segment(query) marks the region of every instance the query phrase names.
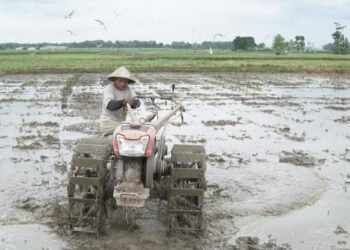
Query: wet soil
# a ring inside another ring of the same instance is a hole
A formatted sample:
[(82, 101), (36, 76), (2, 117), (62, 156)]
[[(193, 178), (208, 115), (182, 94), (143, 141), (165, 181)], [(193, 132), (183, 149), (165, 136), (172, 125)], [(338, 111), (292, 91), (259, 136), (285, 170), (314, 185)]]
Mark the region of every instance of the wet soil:
[[(66, 218), (67, 203), (66, 198), (67, 172), (75, 143), (81, 138), (99, 135), (98, 118), (100, 114), (104, 76), (99, 74), (76, 74), (6, 75), (0, 77), (0, 171), (0, 200), (2, 207), (0, 214), (0, 248), (15, 249), (47, 249), (113, 249), (350, 249), (350, 196), (348, 190), (350, 186), (350, 77), (291, 74), (216, 73), (212, 74), (142, 73), (137, 75), (143, 84), (132, 85), (137, 95), (171, 94), (171, 84), (176, 84), (176, 94), (185, 106), (184, 124), (177, 115), (167, 125), (167, 143), (170, 148), (177, 143), (203, 144), (207, 152), (207, 188), (204, 212), (205, 227), (202, 237), (196, 238), (186, 235), (167, 237), (166, 204), (150, 198), (145, 208), (137, 210), (136, 228), (128, 228), (117, 218), (110, 218), (106, 234), (98, 239), (91, 235), (71, 234), (67, 227)], [(146, 99), (137, 112), (142, 116), (155, 109)], [(171, 108), (168, 102), (156, 101), (161, 108), (160, 115)]]

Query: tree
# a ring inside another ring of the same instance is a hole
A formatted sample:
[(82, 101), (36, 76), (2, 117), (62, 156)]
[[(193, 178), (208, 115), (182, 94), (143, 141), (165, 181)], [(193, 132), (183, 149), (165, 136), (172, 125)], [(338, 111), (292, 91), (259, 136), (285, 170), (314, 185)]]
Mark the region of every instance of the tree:
[(328, 51), (333, 51), (334, 44), (333, 43), (329, 43), (324, 45), (323, 46), (323, 50)]
[(232, 43), (233, 43), (233, 49), (236, 50), (248, 50), (256, 48), (257, 44), (256, 46), (255, 39), (252, 37), (244, 37), (236, 36)]
[(265, 43), (259, 43), (257, 46), (258, 49), (265, 49), (266, 47)]
[(287, 49), (289, 50), (287, 51), (292, 51), (296, 50), (296, 45), (295, 41), (291, 39), (288, 43)]
[(173, 42), (171, 44), (172, 49), (173, 48), (177, 48), (182, 49), (187, 48), (191, 48), (191, 44), (186, 42), (180, 41), (177, 42), (177, 41)]
[(285, 42), (285, 40), (283, 36), (279, 34), (277, 34), (274, 38), (272, 48), (275, 52), (277, 54), (285, 53), (285, 52), (288, 47), (288, 42)]
[(336, 31), (332, 34), (333, 40), (334, 38), (333, 49), (333, 53), (338, 54), (348, 54), (349, 52), (349, 42), (342, 32), (343, 30), (346, 26), (343, 26), (339, 23), (335, 22), (336, 27)]
[(303, 52), (305, 49), (305, 37), (300, 35), (296, 35), (298, 36), (295, 36), (295, 47), (298, 52)]

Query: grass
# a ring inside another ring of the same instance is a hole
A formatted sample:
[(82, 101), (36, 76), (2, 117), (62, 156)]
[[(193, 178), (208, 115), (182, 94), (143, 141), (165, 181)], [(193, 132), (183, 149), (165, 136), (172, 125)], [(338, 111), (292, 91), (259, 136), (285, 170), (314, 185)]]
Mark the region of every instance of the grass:
[(23, 73), (43, 73), (96, 72), (109, 72), (121, 65), (125, 65), (132, 71), (136, 72), (159, 71), (192, 72), (233, 72), (304, 72), (327, 73), (350, 73), (350, 56), (336, 55), (325, 53), (291, 53), (277, 56), (272, 52), (233, 52), (229, 50), (214, 50), (214, 54), (210, 55), (207, 51), (202, 50), (174, 49), (71, 49), (63, 51), (39, 51), (35, 53), (31, 51), (0, 51), (0, 74)]

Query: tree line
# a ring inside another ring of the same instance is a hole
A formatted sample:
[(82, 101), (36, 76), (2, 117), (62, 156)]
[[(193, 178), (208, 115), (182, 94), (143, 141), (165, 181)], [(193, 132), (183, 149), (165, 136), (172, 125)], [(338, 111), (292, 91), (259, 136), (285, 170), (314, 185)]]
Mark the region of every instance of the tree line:
[[(147, 48), (164, 48), (187, 49), (227, 49), (235, 51), (264, 50), (273, 50), (278, 55), (288, 53), (289, 51), (298, 52), (302, 52), (314, 50), (312, 42), (306, 46), (305, 37), (302, 35), (298, 35), (288, 41), (280, 34), (276, 34), (273, 39), (272, 48), (267, 48), (264, 43), (256, 43), (254, 37), (248, 36), (237, 36), (231, 41), (205, 41), (201, 43), (192, 43), (181, 41), (175, 41), (170, 44), (159, 43), (155, 41), (141, 41), (137, 40), (129, 41), (115, 41), (93, 40), (80, 42), (62, 43), (4, 43), (0, 44), (0, 50), (10, 49), (14, 49), (19, 47), (40, 49), (41, 47), (52, 46), (64, 46), (68, 48)], [(336, 30), (332, 35), (333, 43), (330, 43), (323, 46), (323, 50), (331, 51), (336, 54), (348, 54), (350, 47), (348, 39), (343, 33), (345, 26), (335, 22)]]
[(205, 41), (201, 43), (192, 43), (181, 41), (175, 41), (170, 44), (159, 43), (155, 41), (141, 41), (137, 40), (129, 41), (116, 41), (92, 40), (80, 42), (60, 43), (50, 43), (46, 42), (40, 43), (0, 43), (0, 50), (15, 49), (19, 47), (26, 48), (34, 48), (39, 49), (43, 47), (50, 46), (63, 46), (69, 48), (161, 48), (196, 49), (206, 49), (210, 48), (217, 49), (233, 49), (232, 41), (217, 41), (213, 42), (209, 41)]
[[(315, 50), (312, 43), (306, 44), (305, 37), (302, 35), (297, 35), (292, 39), (288, 41), (280, 34), (276, 34), (273, 39), (273, 41), (271, 49), (278, 55), (287, 53), (291, 51), (294, 52), (304, 52), (311, 51)], [(331, 35), (333, 39), (333, 42), (323, 46), (323, 50), (330, 51), (336, 54), (348, 54), (350, 49), (350, 45), (348, 40), (343, 33), (346, 26), (342, 26), (340, 23), (335, 23), (336, 27), (335, 32)], [(233, 49), (236, 50), (243, 50), (243, 51), (259, 49), (262, 49), (266, 46), (262, 43), (257, 45), (253, 37), (243, 37), (237, 36), (233, 41)]]
[[(348, 38), (343, 34), (343, 30), (347, 27), (339, 23), (335, 22), (335, 32), (331, 35), (334, 41), (323, 46), (323, 50), (330, 51), (334, 53), (334, 54), (338, 54), (342, 55), (349, 54), (350, 50), (350, 44)], [(278, 33), (274, 38), (272, 48), (275, 52), (277, 54), (285, 53), (290, 50), (295, 50), (299, 52), (305, 51), (305, 40), (304, 36), (295, 36), (295, 40), (291, 40), (288, 42)]]

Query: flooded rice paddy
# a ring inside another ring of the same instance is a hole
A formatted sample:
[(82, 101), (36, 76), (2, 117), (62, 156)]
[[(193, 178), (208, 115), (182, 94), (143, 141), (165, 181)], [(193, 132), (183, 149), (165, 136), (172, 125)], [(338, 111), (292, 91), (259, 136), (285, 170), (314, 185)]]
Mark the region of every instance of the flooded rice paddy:
[[(7, 75), (0, 77), (0, 202), (0, 249), (215, 249), (246, 249), (247, 245), (255, 249), (350, 249), (350, 196), (348, 190), (350, 186), (350, 78), (346, 76), (325, 76), (290, 74), (228, 74), (224, 73), (208, 74), (142, 73), (137, 75), (141, 82), (132, 86), (137, 95), (170, 95), (172, 83), (176, 85), (175, 93), (185, 106), (184, 125), (178, 117), (174, 117), (167, 126), (167, 141), (169, 148), (176, 143), (204, 144), (207, 152), (207, 187), (204, 212), (205, 230), (200, 239), (182, 236), (167, 238), (166, 205), (158, 206), (158, 200), (148, 200), (146, 207), (137, 212), (137, 230), (131, 231), (110, 220), (108, 234), (97, 239), (93, 236), (72, 234), (67, 230), (66, 211), (66, 188), (72, 150), (78, 139), (100, 135), (98, 125), (105, 76), (98, 74)], [(155, 109), (149, 100), (144, 100), (138, 112), (142, 116)], [(157, 101), (161, 114), (171, 107), (163, 101)]]

